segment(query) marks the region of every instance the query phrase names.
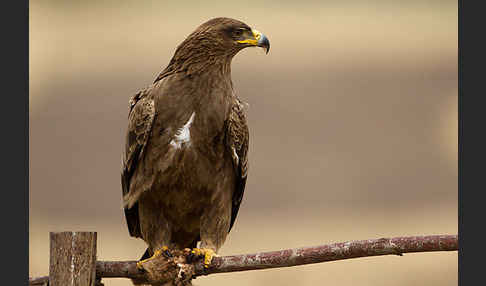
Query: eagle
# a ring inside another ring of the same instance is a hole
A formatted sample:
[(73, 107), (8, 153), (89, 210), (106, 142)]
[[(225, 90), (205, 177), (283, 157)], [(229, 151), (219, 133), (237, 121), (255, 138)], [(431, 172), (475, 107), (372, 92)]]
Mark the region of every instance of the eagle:
[(231, 76), (231, 63), (234, 56), (243, 49), (249, 47), (261, 47), (268, 53), (270, 46), (268, 37), (239, 20), (221, 17), (212, 19), (202, 24), (179, 45), (168, 65), (156, 78), (152, 84), (136, 93), (129, 101), (129, 111), (125, 147), (122, 158), (121, 180), (124, 212), (130, 236), (143, 239), (148, 246), (137, 266), (142, 267), (144, 262), (170, 250), (190, 248), (197, 255), (203, 257), (206, 268), (222, 245), (235, 222), (243, 197), (248, 171), (248, 157), (249, 135), (245, 112), (245, 105), (235, 93)]

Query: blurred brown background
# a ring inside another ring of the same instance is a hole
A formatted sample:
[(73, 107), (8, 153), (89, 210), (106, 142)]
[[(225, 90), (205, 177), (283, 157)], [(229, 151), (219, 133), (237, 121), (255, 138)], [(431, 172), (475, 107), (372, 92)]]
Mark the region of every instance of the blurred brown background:
[[(236, 224), (221, 251), (223, 255), (255, 252), (352, 240), (396, 236), (457, 233), (457, 1), (285, 1), (215, 1), (211, 2), (167, 1), (30, 1), (30, 276), (48, 274), (49, 231), (98, 231), (99, 260), (138, 260), (145, 248), (143, 241), (129, 237), (121, 207), (120, 164), (130, 96), (150, 83), (167, 64), (177, 45), (202, 22), (219, 15), (236, 18), (265, 33), (270, 38), (271, 50), (267, 56), (260, 49), (246, 49), (233, 60), (233, 80), (239, 96), (249, 104), (250, 145), (250, 171), (245, 196)], [(366, 258), (281, 269), (212, 275), (195, 280), (198, 285), (457, 285), (457, 251)], [(130, 285), (126, 279), (104, 279), (105, 286)]]

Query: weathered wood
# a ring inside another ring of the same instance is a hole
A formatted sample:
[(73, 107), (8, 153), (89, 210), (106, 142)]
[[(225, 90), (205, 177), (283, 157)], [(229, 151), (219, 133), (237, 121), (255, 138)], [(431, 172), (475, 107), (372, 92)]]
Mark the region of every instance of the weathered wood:
[(29, 286), (49, 286), (49, 276), (42, 276), (44, 277), (39, 277), (33, 278), (29, 277)]
[(96, 246), (97, 232), (50, 232), (50, 257), (49, 280), (49, 286), (95, 286), (96, 280)]

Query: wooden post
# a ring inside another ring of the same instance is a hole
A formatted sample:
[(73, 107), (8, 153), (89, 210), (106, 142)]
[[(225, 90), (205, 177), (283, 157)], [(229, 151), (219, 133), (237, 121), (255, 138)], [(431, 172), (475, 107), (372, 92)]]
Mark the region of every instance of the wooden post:
[(50, 232), (50, 255), (49, 278), (49, 286), (96, 286), (96, 246), (97, 232)]

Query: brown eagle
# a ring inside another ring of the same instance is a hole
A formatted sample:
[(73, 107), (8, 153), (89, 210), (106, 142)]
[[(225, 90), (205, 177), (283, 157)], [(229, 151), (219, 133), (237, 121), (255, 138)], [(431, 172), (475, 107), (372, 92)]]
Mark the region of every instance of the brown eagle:
[[(158, 75), (153, 84), (134, 95), (129, 102), (128, 125), (121, 178), (124, 210), (130, 235), (144, 240), (149, 247), (141, 259), (157, 256), (167, 249), (179, 249), (190, 248), (205, 258), (204, 262), (207, 267), (224, 242), (235, 221), (242, 199), (247, 178), (249, 134), (242, 102), (234, 92), (231, 76), (231, 60), (238, 52), (247, 47), (261, 46), (268, 52), (270, 45), (266, 36), (240, 21), (228, 18), (215, 18), (201, 25), (178, 46), (167, 67)], [(200, 249), (196, 246), (200, 240)]]

